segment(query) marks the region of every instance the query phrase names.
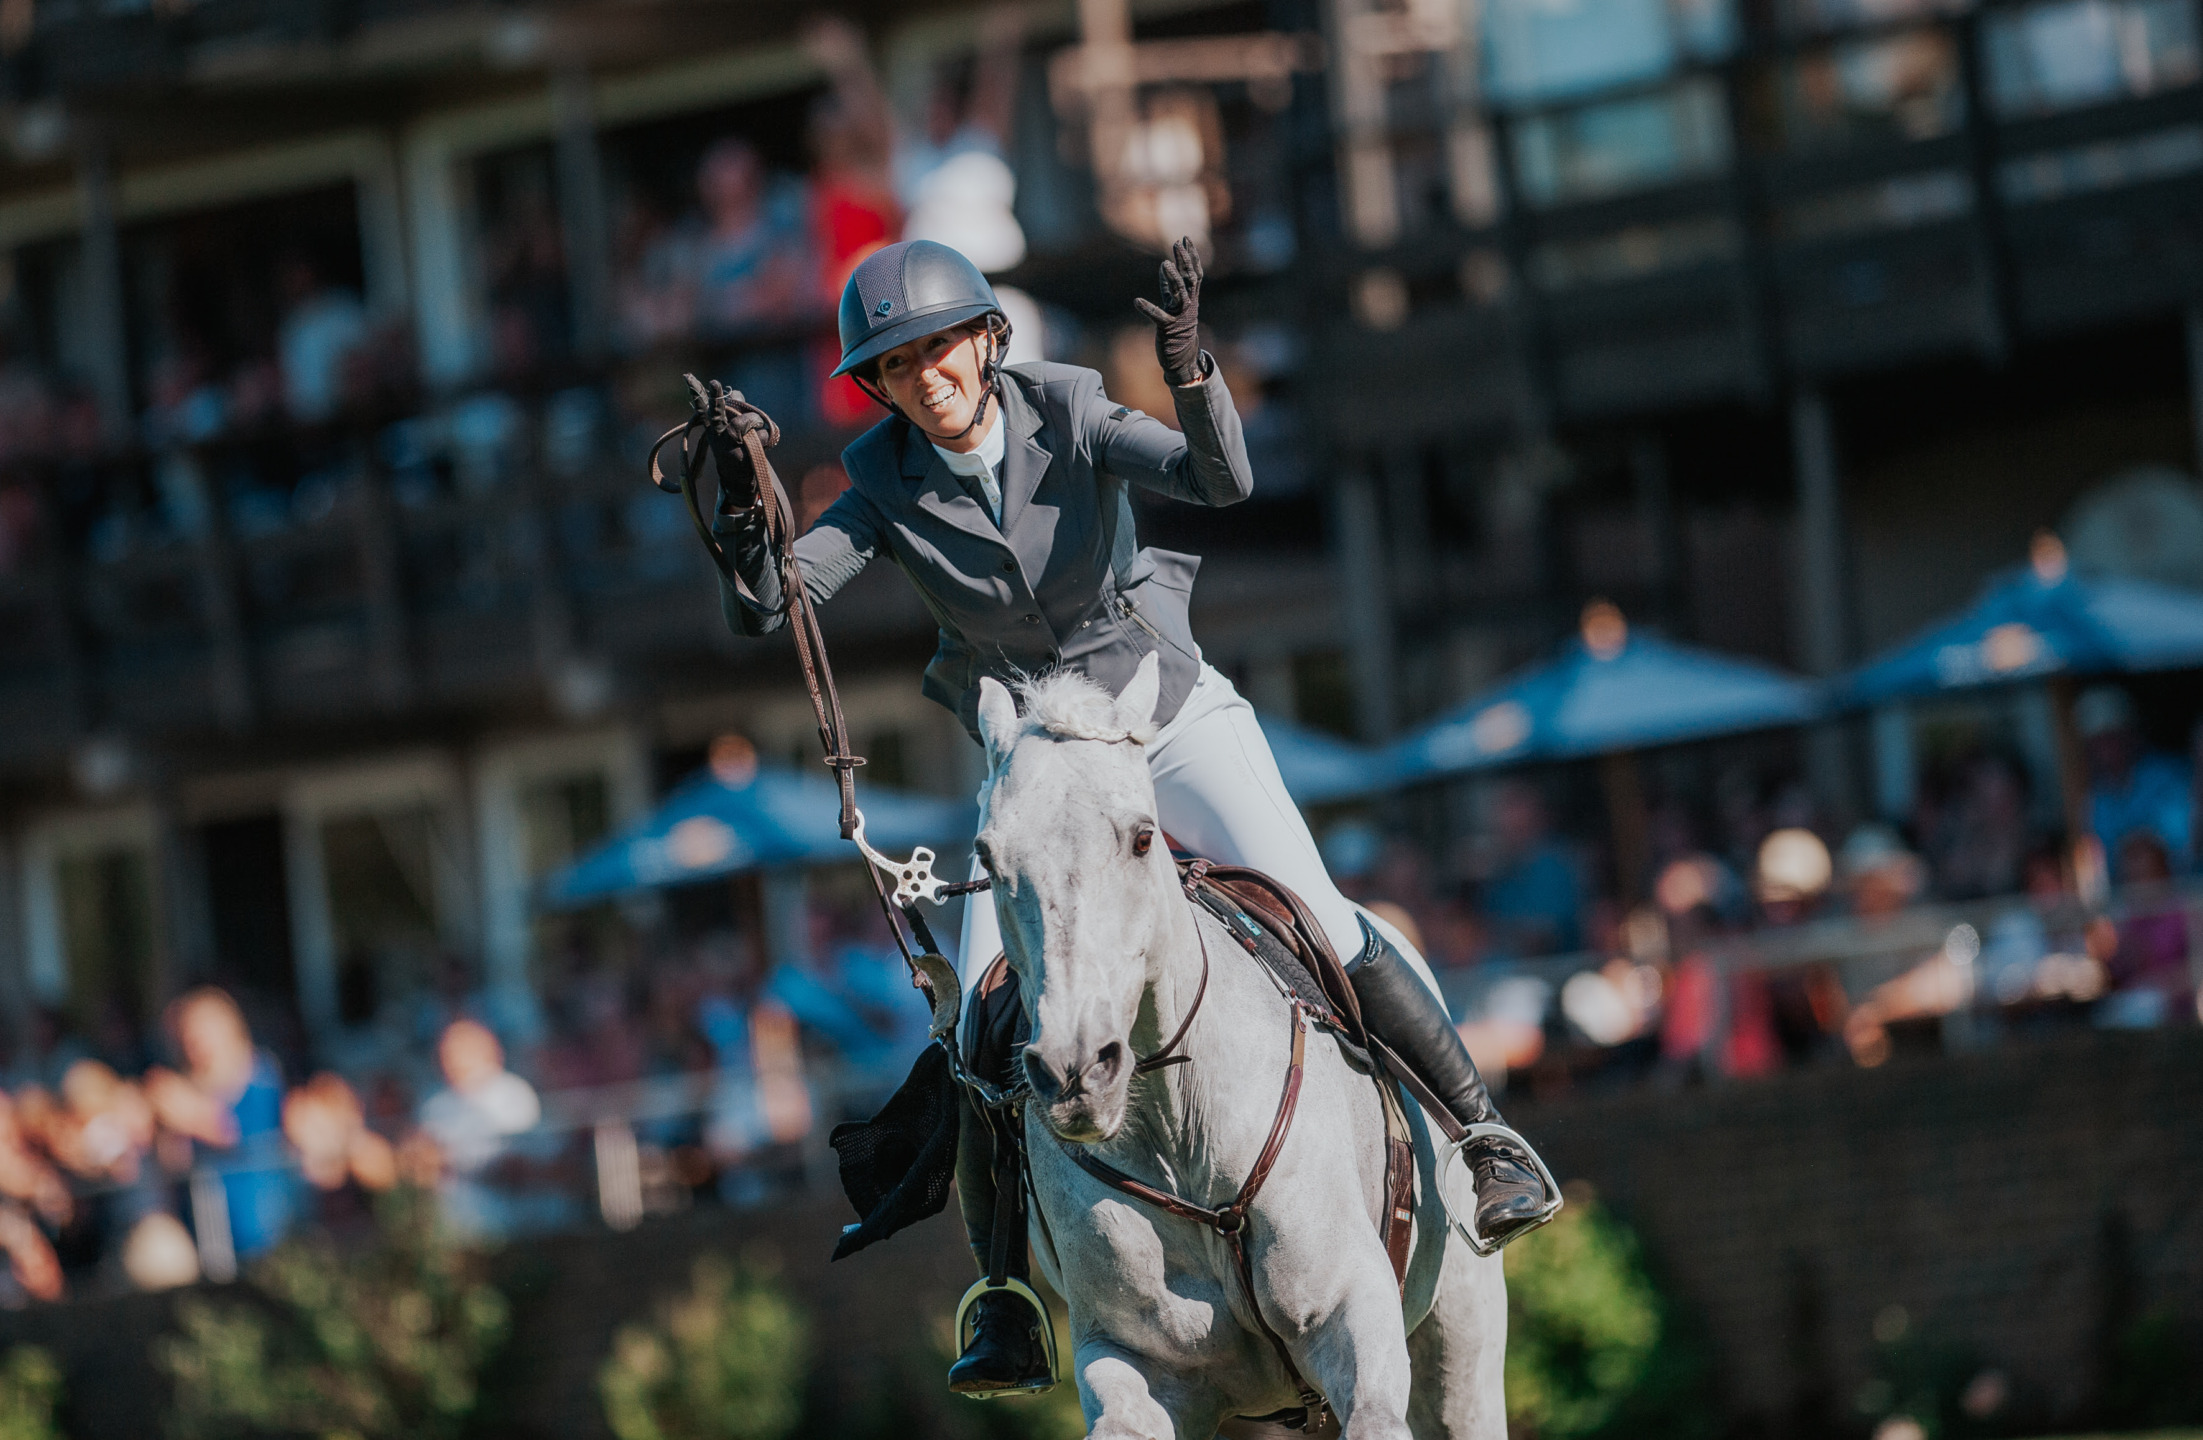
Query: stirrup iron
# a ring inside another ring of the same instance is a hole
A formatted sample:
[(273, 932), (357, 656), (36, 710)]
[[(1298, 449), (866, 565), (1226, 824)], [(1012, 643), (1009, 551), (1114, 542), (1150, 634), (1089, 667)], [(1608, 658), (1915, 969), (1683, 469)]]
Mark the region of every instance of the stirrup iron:
[(970, 1315), (980, 1296), (991, 1292), (1005, 1291), (1017, 1296), (1029, 1304), (1037, 1318), (1049, 1377), (1046, 1383), (1011, 1387), (966, 1395), (971, 1400), (990, 1400), (1004, 1396), (1041, 1394), (1053, 1389), (1060, 1379), (1060, 1368), (1052, 1315), (1042, 1297), (1023, 1281), (1011, 1275), (998, 1285), (983, 1276), (969, 1287), (958, 1304), (954, 1325), (957, 1348), (960, 1353), (972, 1343), (976, 1326)]
[[(1502, 1123), (1482, 1122), (1467, 1126), (1460, 1139), (1449, 1142), (1438, 1163), (1436, 1189), (1450, 1225), (1479, 1258), (1497, 1255), (1506, 1245), (1551, 1221), (1563, 1207), (1564, 1201), (1560, 1186), (1537, 1151), (1513, 1128)], [(1476, 1230), (1474, 1211), (1465, 1219), (1455, 1211), (1445, 1176), (1450, 1165), (1458, 1159), (1469, 1176), (1472, 1199), (1475, 1193), (1473, 1168), (1464, 1155), (1466, 1148), (1479, 1139), (1503, 1138), (1528, 1157), (1549, 1198), (1536, 1217), (1501, 1241), (1488, 1241)]]

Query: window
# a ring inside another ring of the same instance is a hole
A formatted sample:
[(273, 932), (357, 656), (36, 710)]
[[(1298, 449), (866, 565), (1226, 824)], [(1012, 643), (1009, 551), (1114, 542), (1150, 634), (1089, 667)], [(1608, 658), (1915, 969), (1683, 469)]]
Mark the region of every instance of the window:
[(1869, 138), (1923, 140), (1953, 132), (1963, 119), (1963, 97), (1955, 39), (1941, 29), (1922, 29), (1890, 36), (1833, 45), (1805, 54), (1784, 68), (1782, 95), (1783, 140), (1792, 148), (1808, 148)]
[(2185, 0), (2056, 0), (2052, 3), (1990, 14), (1984, 21), (1984, 52), (1990, 101), (2001, 115), (2022, 115), (2061, 110), (2146, 95), (2194, 82), (2202, 69), (2194, 7)]
[(1663, 79), (1688, 60), (1720, 58), (1733, 48), (1736, 36), (1735, 12), (1729, 0), (1497, 0), (1486, 10), (1485, 39), (1488, 91), (1501, 104), (1527, 104), (1583, 96), (1605, 89)]
[(1711, 81), (1691, 81), (1658, 94), (1599, 104), (1523, 120), (1512, 134), (1518, 189), (1525, 202), (1538, 206), (1592, 198), (1712, 173), (1725, 166), (1729, 153), (1725, 103)]
[(151, 857), (145, 848), (119, 846), (63, 855), (54, 868), (65, 960), (67, 1005), (77, 1023), (88, 1031), (97, 1027), (110, 1009), (133, 1022), (146, 1018), (159, 997), (156, 976), (156, 930)]

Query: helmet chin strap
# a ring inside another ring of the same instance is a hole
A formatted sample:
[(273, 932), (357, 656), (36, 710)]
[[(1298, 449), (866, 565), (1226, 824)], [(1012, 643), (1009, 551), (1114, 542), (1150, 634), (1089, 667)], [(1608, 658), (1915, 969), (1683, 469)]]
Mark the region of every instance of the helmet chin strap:
[(985, 420), (989, 403), (996, 398), (1001, 384), (1000, 353), (1006, 350), (1010, 329), (1008, 319), (998, 312), (987, 316), (988, 353), (981, 366), (983, 390), (971, 420), (953, 435), (942, 435), (932, 431), (902, 410), (878, 382), (853, 373), (851, 377), (866, 394), (893, 414), (903, 419), (936, 443), (952, 443), (966, 437)]

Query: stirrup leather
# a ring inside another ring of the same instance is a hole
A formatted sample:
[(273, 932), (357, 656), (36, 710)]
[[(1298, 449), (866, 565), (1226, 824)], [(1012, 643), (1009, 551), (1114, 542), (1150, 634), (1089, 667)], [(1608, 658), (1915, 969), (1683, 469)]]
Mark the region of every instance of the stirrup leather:
[[(1486, 1122), (1468, 1125), (1460, 1139), (1450, 1142), (1439, 1159), (1437, 1192), (1450, 1224), (1478, 1257), (1497, 1255), (1506, 1245), (1551, 1221), (1564, 1205), (1561, 1188), (1538, 1152), (1512, 1127), (1499, 1123)], [(1473, 1169), (1463, 1154), (1468, 1146), (1482, 1138), (1503, 1138), (1527, 1156), (1549, 1199), (1535, 1217), (1529, 1222), (1498, 1242), (1486, 1240), (1476, 1229), (1473, 1207), (1466, 1220), (1455, 1210), (1445, 1176), (1450, 1164), (1458, 1159), (1470, 1176), (1472, 1198), (1475, 1194)]]
[(970, 1394), (966, 1398), (985, 1401), (1007, 1395), (1027, 1395), (1044, 1393), (1054, 1388), (1061, 1376), (1052, 1315), (1042, 1297), (1024, 1282), (1012, 1276), (997, 1285), (984, 1276), (967, 1288), (957, 1307), (954, 1329), (959, 1354), (967, 1349), (975, 1337), (976, 1323), (970, 1317), (979, 1297), (990, 1292), (1005, 1291), (1022, 1299), (1031, 1307), (1037, 1318), (1049, 1377), (1047, 1381)]

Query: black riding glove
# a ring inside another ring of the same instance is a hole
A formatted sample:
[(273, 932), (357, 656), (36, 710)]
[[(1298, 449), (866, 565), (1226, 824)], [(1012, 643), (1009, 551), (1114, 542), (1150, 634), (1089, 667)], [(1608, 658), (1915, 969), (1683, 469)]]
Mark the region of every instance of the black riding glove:
[(730, 515), (753, 508), (758, 502), (757, 480), (742, 440), (749, 431), (760, 431), (767, 446), (778, 444), (779, 429), (765, 412), (716, 379), (702, 384), (693, 375), (685, 377), (695, 411), (706, 419), (706, 442), (711, 451), (719, 483), (718, 514)]
[(1192, 386), (1205, 379), (1198, 332), (1198, 301), (1203, 269), (1193, 240), (1184, 237), (1172, 247), (1172, 255), (1159, 264), (1159, 284), (1163, 302), (1160, 306), (1140, 296), (1133, 302), (1156, 327), (1156, 354), (1167, 381), (1174, 386)]

